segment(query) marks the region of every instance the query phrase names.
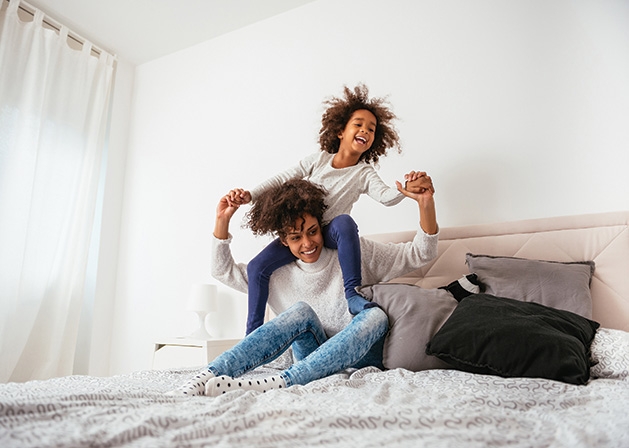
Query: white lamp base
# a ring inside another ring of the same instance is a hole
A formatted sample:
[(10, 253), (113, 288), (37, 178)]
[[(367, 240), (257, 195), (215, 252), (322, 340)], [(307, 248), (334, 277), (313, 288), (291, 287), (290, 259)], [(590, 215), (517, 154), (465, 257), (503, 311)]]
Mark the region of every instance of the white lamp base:
[(204, 340), (208, 340), (214, 337), (206, 330), (205, 321), (206, 317), (209, 313), (202, 311), (195, 311), (198, 317), (199, 322), (198, 327), (195, 331), (188, 336), (190, 338)]

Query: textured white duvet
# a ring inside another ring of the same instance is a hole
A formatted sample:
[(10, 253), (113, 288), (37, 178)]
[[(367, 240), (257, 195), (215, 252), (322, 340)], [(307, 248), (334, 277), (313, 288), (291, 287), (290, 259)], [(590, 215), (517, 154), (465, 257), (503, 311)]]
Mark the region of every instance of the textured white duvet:
[(510, 379), (445, 370), (435, 370), (416, 373), (398, 369), (384, 372), (371, 368), (336, 375), (302, 386), (267, 392), (232, 392), (217, 398), (167, 396), (163, 394), (191, 376), (192, 371), (146, 371), (105, 378), (73, 376), (42, 381), (0, 384), (0, 447), (107, 447), (111, 446), (164, 447), (238, 446), (247, 447), (287, 447), (320, 445), (342, 447), (396, 446), (422, 447), (629, 447), (629, 333), (617, 330), (600, 329), (592, 346), (593, 357), (600, 362), (592, 368), (593, 379), (585, 386), (575, 386), (543, 379)]

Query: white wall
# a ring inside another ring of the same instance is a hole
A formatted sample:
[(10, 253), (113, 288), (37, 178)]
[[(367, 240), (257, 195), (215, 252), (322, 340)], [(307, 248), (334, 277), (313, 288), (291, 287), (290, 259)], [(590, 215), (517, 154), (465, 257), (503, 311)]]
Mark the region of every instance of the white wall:
[[(625, 1), (529, 0), (455, 0), (433, 1), (319, 0), (292, 11), (141, 66), (136, 69), (129, 150), (127, 158), (110, 374), (149, 368), (154, 338), (184, 334), (193, 320), (182, 309), (191, 283), (212, 281), (209, 273), (210, 243), (215, 205), (219, 197), (235, 186), (249, 188), (315, 150), (324, 97), (340, 94), (342, 86), (365, 82), (374, 96), (388, 96), (397, 114), (405, 153), (382, 158), (380, 175), (390, 183), (411, 169), (428, 171), (434, 178), (440, 225), (446, 226), (629, 209), (629, 125), (629, 3)], [(353, 214), (363, 234), (415, 228), (418, 214), (410, 201), (387, 210), (367, 198), (358, 202)], [(224, 306), (218, 334), (239, 337), (244, 331), (245, 297), (220, 286)], [(234, 225), (236, 259), (245, 262), (266, 243)]]

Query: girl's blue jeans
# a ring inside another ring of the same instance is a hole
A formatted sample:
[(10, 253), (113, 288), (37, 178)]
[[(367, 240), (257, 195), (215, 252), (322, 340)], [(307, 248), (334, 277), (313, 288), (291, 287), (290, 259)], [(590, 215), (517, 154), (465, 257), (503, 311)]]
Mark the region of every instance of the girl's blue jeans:
[[(266, 304), (268, 300), (270, 276), (275, 270), (296, 260), (290, 249), (282, 244), (280, 240), (276, 239), (268, 245), (253, 259), (247, 265), (248, 281), (248, 313), (246, 329), (247, 335), (263, 324)], [(362, 284), (360, 243), (357, 223), (348, 215), (339, 215), (330, 221), (330, 223), (322, 228), (325, 246), (332, 249), (338, 249), (338, 256), (343, 277), (345, 294), (346, 298), (356, 295), (355, 288)]]
[(388, 330), (388, 318), (382, 309), (377, 307), (365, 309), (355, 316), (345, 328), (331, 338), (327, 338), (320, 320), (312, 308), (304, 302), (299, 302), (258, 328), (231, 349), (220, 355), (208, 365), (208, 370), (216, 376), (224, 375), (238, 377), (249, 371), (274, 360), (292, 346), (295, 361), (292, 366), (279, 373), (288, 386), (298, 384), (302, 385), (333, 374), (350, 367), (357, 368), (373, 366), (383, 369), (382, 360), (382, 353), (385, 336)]

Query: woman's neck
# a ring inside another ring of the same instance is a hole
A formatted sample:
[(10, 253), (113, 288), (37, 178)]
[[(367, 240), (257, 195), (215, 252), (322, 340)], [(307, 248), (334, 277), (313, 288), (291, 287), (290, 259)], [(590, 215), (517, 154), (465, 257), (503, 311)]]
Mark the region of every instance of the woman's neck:
[(323, 247), (320, 255), (318, 260), (312, 263), (306, 263), (299, 259), (296, 260), (296, 263), (302, 271), (306, 272), (313, 273), (319, 272), (327, 267), (332, 259), (332, 255), (336, 256), (337, 252), (328, 248)]

